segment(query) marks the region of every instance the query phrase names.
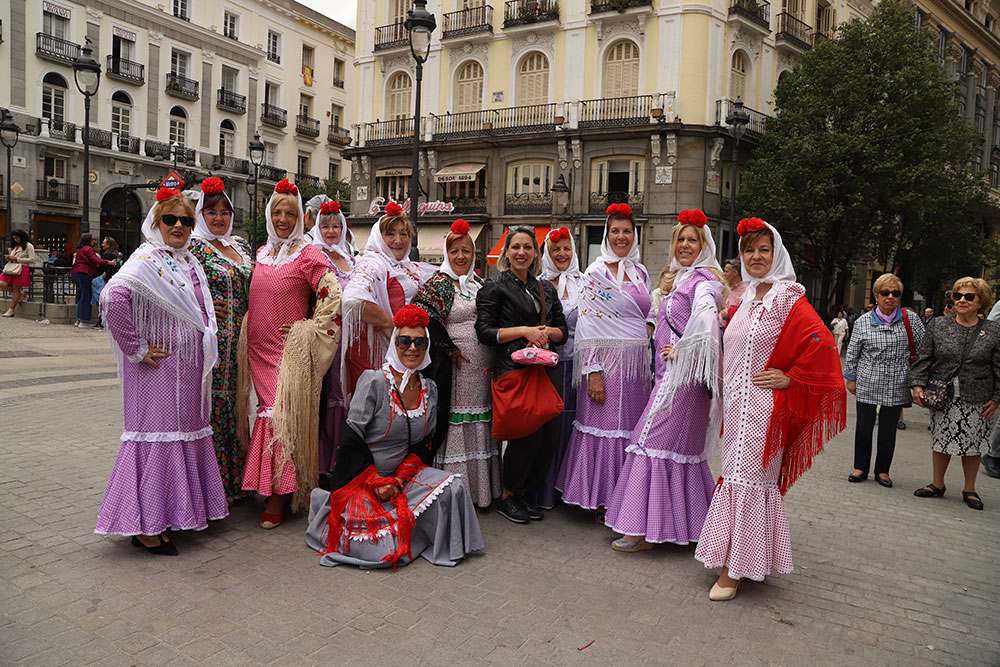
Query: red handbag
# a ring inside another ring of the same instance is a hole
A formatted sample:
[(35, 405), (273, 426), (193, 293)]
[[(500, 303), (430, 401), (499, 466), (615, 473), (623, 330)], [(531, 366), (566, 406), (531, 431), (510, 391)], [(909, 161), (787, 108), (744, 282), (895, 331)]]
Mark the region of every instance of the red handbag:
[[(562, 413), (564, 408), (564, 402), (549, 378), (544, 366), (532, 365), (510, 371), (492, 381), (493, 410), (492, 431), (494, 439), (499, 441), (523, 438), (539, 430), (544, 424)], [(546, 307), (544, 295), (540, 284), (538, 284), (541, 307), (541, 322), (546, 322)]]

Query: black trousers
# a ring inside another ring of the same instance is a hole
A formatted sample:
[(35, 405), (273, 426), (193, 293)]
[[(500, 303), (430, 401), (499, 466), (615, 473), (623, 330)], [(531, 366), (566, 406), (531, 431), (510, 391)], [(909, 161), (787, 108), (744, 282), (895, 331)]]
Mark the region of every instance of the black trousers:
[[(874, 470), (875, 474), (888, 474), (892, 461), (896, 440), (897, 430), (896, 426), (904, 406), (882, 406), (878, 411), (878, 425), (877, 448)], [(854, 467), (866, 473), (870, 470), (873, 432), (876, 420), (876, 410), (878, 406), (857, 401), (856, 405), (857, 411), (857, 420), (855, 436), (855, 446)]]
[[(562, 419), (561, 413), (544, 424), (539, 430), (527, 437), (508, 441), (503, 457), (502, 466), (502, 481), (504, 489), (518, 495), (541, 486), (547, 476), (551, 461), (560, 439)], [(563, 387), (561, 366), (546, 368), (549, 378), (561, 396)]]

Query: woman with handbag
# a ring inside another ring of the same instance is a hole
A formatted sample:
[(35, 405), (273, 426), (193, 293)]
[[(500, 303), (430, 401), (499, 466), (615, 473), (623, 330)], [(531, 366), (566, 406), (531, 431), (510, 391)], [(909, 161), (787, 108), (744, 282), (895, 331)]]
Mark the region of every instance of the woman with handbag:
[(933, 481), (913, 493), (917, 498), (942, 497), (945, 492), (944, 476), (953, 455), (961, 456), (964, 475), (963, 501), (972, 509), (982, 510), (984, 506), (975, 486), (981, 455), (989, 451), (993, 418), (1000, 400), (1000, 324), (983, 318), (991, 306), (991, 291), (988, 284), (980, 278), (964, 277), (955, 282), (951, 290), (955, 314), (934, 318), (928, 326), (916, 361), (910, 371), (909, 380), (914, 402), (931, 410)]
[(11, 305), (2, 317), (13, 317), (18, 304), (23, 300), (23, 288), (30, 286), (31, 279), (29, 266), (34, 260), (34, 246), (29, 242), (27, 232), (17, 229), (11, 233), (13, 244), (12, 249), (8, 255), (0, 277), (0, 289), (12, 291)]
[(878, 440), (874, 472), (875, 479), (882, 486), (890, 488), (894, 485), (889, 476), (896, 440), (897, 423), (904, 407), (911, 405), (908, 374), (924, 335), (924, 326), (915, 314), (898, 306), (903, 290), (902, 282), (894, 274), (886, 273), (874, 280), (873, 291), (877, 306), (856, 321), (847, 352), (843, 374), (847, 382), (847, 391), (856, 396), (857, 416), (854, 450), (854, 470), (848, 477), (848, 482), (857, 483), (867, 480), (871, 463), (872, 435), (878, 410)]
[(502, 463), (502, 494), (497, 506), (498, 513), (516, 524), (544, 518), (542, 512), (524, 496), (543, 483), (560, 436), (562, 404), (561, 394), (562, 380), (559, 367), (520, 366), (513, 356), (528, 347), (544, 348), (562, 343), (568, 336), (567, 325), (556, 289), (550, 282), (535, 279), (541, 261), (538, 243), (533, 227), (517, 226), (509, 229), (498, 265), (501, 272), (486, 282), (476, 296), (477, 316), (475, 328), (479, 342), (495, 348), (493, 376), (493, 433), (498, 440), (508, 440)]

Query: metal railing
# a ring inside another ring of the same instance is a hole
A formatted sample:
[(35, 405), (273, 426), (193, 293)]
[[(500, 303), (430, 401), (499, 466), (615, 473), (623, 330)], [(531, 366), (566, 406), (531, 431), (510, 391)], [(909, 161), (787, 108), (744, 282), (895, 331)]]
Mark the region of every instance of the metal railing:
[(172, 160), (171, 147), (169, 144), (155, 140), (147, 139), (144, 146), (144, 152), (147, 157), (159, 157), (166, 160)]
[(328, 127), (327, 139), (329, 143), (341, 144), (348, 143), (344, 140), (350, 139), (350, 134), (349, 130), (334, 124), (330, 124)]
[(456, 211), (464, 215), (479, 214), (487, 214), (487, 198), (470, 198), (451, 199)]
[(48, 119), (49, 136), (53, 138), (60, 139), (72, 142), (76, 141), (76, 125), (70, 122)]
[(114, 78), (116, 77), (122, 80), (140, 83), (144, 83), (144, 65), (139, 63), (111, 55), (107, 55), (107, 59), (106, 72), (109, 77)]
[(505, 3), (504, 28), (540, 22), (559, 19), (559, 9), (557, 0), (509, 0)]
[(814, 49), (820, 43), (829, 39), (829, 35), (828, 35), (817, 30), (812, 34), (812, 39)]
[(504, 215), (529, 214), (551, 214), (552, 210), (552, 198), (551, 193), (524, 193), (520, 194), (506, 194), (504, 202)]
[(340, 89), (344, 89), (345, 87), (345, 82), (343, 79), (335, 78), (333, 80), (333, 86)]
[(386, 25), (375, 28), (375, 36), (374, 51), (396, 48), (408, 45), (409, 39), (408, 33), (403, 22)]
[(241, 174), (250, 174), (250, 164), (248, 160), (224, 155), (217, 155), (213, 157), (213, 169), (218, 169)]
[(493, 31), (493, 7), (489, 5), (478, 6), (443, 14), (443, 26), (442, 39), (452, 38)]
[(436, 138), (456, 138), (481, 136), (488, 133), (498, 135), (537, 131), (554, 130), (556, 103), (545, 104), (492, 109), (433, 116), (433, 133)]
[[(750, 121), (745, 129), (746, 136), (754, 137), (759, 139), (764, 133), (768, 115), (748, 107), (744, 106), (742, 110), (748, 114)], [(725, 119), (733, 110), (734, 101), (723, 99), (716, 102), (716, 125), (726, 126)]]
[(287, 125), (287, 111), (279, 107), (270, 104), (264, 103), (261, 108), (261, 121), (275, 126), (284, 127)]
[(295, 174), (294, 181), (297, 186), (301, 188), (302, 187), (316, 188), (320, 187), (320, 181), (319, 177), (306, 174)]
[(275, 182), (279, 181), (287, 176), (287, 170), (268, 165), (261, 165), (258, 170), (259, 175), (259, 179)]
[(91, 147), (98, 148), (111, 149), (113, 144), (113, 137), (112, 132), (94, 127), (82, 128), (82, 132), (86, 132)]
[(313, 137), (318, 137), (320, 133), (320, 121), (305, 115), (300, 114), (296, 116), (296, 131), (300, 134)]
[(138, 155), (140, 150), (140, 139), (136, 137), (132, 137), (123, 135), (118, 135), (117, 142), (118, 150), (121, 152), (129, 153)]
[(651, 6), (653, 0), (619, 0), (616, 2), (608, 2), (605, 0), (591, 0), (591, 14), (610, 11), (617, 11), (621, 12), (629, 8), (645, 6)]
[[(69, 266), (58, 266), (50, 262), (46, 262), (41, 266), (43, 303), (58, 304), (67, 304), (67, 297), (74, 300), (76, 292), (76, 287), (72, 280)], [(37, 274), (32, 270), (33, 280)]]
[(812, 28), (808, 25), (786, 12), (781, 12), (777, 17), (775, 36), (776, 41), (786, 41), (803, 50), (807, 50), (811, 48), (811, 36)]
[(78, 204), (80, 200), (79, 198), (80, 190), (78, 185), (54, 181), (55, 180), (48, 181), (43, 179), (37, 181), (37, 199), (40, 201), (74, 204)]
[(173, 72), (166, 73), (166, 84), (165, 88), (166, 92), (182, 97), (194, 100), (199, 99), (199, 82), (195, 80), (187, 78)]
[(79, 56), (81, 48), (79, 44), (41, 32), (36, 33), (36, 55), (48, 57), (68, 62), (72, 62), (75, 58)]
[(197, 153), (195, 149), (185, 148), (175, 148), (177, 162), (180, 163), (192, 166), (196, 164)]
[(414, 119), (411, 117), (399, 119), (366, 123), (361, 126), (365, 145), (370, 146), (399, 144), (412, 142), (413, 137)]
[(234, 92), (225, 88), (219, 88), (217, 92), (217, 106), (221, 108), (242, 114), (246, 112), (246, 96)]
[(268, 51), (267, 56), (266, 55), (268, 61), (278, 64), (280, 64), (281, 60), (279, 53), (273, 52)]
[(604, 215), (609, 204), (628, 203), (635, 215), (641, 215), (643, 211), (643, 192), (636, 193), (618, 192), (613, 192), (604, 193), (591, 193), (589, 199), (589, 213)]
[(653, 102), (653, 95), (638, 96), (584, 100), (580, 102), (580, 113), (579, 128), (608, 127), (617, 127), (650, 124)]
[(738, 15), (743, 16), (765, 28), (770, 28), (770, 3), (764, 0), (731, 0), (729, 10), (729, 15)]

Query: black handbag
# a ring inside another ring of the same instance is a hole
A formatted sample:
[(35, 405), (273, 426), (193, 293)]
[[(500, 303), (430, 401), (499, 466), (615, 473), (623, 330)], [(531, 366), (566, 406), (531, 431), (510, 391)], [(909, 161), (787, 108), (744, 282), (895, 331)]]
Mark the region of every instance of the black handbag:
[(982, 318), (978, 323), (971, 337), (966, 341), (961, 362), (954, 374), (948, 380), (932, 378), (928, 379), (927, 383), (924, 389), (923, 400), (925, 407), (935, 410), (942, 411), (948, 403), (954, 396), (954, 379), (958, 377), (984, 324)]

